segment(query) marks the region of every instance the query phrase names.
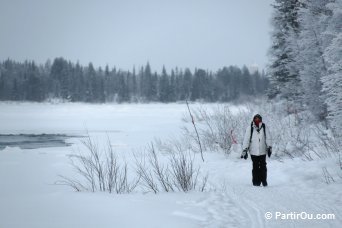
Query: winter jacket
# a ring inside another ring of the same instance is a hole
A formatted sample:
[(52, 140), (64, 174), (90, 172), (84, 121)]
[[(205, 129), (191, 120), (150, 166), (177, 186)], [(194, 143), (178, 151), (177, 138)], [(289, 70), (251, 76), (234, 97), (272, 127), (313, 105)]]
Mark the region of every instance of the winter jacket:
[[(253, 121), (253, 125), (249, 124), (249, 125), (246, 130), (243, 143), (243, 149), (249, 149), (250, 154), (253, 155), (259, 156), (260, 155), (266, 155), (267, 153), (267, 147), (272, 146), (271, 141), (271, 136), (269, 132), (267, 125), (266, 128), (266, 132), (265, 130), (266, 136), (266, 140), (265, 138), (264, 129), (260, 126), (262, 126), (262, 121), (259, 125), (259, 130), (258, 128)], [(251, 141), (250, 143), (251, 127), (253, 127), (253, 131)]]

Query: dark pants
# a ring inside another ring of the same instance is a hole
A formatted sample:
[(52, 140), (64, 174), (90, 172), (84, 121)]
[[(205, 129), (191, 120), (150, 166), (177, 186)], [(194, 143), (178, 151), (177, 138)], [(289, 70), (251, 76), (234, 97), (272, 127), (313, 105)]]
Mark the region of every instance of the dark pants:
[(253, 185), (260, 186), (261, 182), (263, 185), (263, 186), (267, 186), (267, 178), (266, 155), (254, 156), (256, 155), (251, 155), (251, 158), (253, 162), (252, 179)]

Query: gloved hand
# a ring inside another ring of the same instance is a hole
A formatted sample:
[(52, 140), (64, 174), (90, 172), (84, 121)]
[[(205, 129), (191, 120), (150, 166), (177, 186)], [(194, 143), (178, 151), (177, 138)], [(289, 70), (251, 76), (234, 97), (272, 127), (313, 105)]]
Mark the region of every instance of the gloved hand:
[(244, 149), (241, 155), (241, 159), (244, 158), (246, 160), (248, 157), (248, 152), (247, 151), (249, 150), (245, 149)]
[(269, 159), (272, 153), (272, 148), (270, 145), (267, 149), (267, 152)]

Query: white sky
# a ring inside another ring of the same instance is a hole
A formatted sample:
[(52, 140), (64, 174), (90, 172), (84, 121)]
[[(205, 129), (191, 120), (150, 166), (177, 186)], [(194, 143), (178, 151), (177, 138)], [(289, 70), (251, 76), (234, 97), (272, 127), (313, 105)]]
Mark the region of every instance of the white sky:
[(42, 64), (48, 59), (52, 60), (56, 57), (63, 57), (74, 62), (78, 61), (85, 66), (91, 61), (96, 66), (116, 66), (123, 69), (130, 69), (134, 66), (145, 65), (148, 60), (154, 70), (160, 71), (163, 64), (169, 69), (175, 67), (203, 68), (213, 70), (230, 65), (257, 64), (263, 68), (267, 62), (266, 54), (270, 45), (270, 29), (271, 6), (272, 0), (111, 0), (0, 0), (0, 61), (9, 58), (20, 61), (28, 59)]

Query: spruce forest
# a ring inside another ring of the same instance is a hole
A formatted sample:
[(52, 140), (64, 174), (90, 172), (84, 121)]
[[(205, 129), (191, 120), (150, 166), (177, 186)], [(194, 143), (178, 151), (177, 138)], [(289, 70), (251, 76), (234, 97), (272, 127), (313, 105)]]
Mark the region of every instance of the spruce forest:
[(235, 66), (225, 67), (214, 73), (201, 69), (196, 69), (193, 74), (189, 69), (182, 70), (178, 69), (173, 69), (168, 73), (164, 66), (161, 73), (153, 72), (149, 63), (142, 67), (138, 70), (124, 71), (108, 67), (95, 69), (91, 62), (87, 67), (82, 66), (78, 63), (75, 64), (62, 58), (56, 58), (51, 65), (49, 61), (44, 65), (38, 65), (31, 61), (20, 63), (11, 60), (7, 60), (0, 64), (0, 100), (27, 101), (42, 101), (55, 98), (67, 101), (76, 102), (149, 102), (170, 102), (183, 101), (186, 99), (194, 101), (199, 100), (210, 102), (222, 101), (222, 102), (235, 100), (243, 96), (254, 96), (264, 94), (268, 84), (268, 81), (264, 74), (257, 71), (250, 73), (246, 66), (241, 69)]

